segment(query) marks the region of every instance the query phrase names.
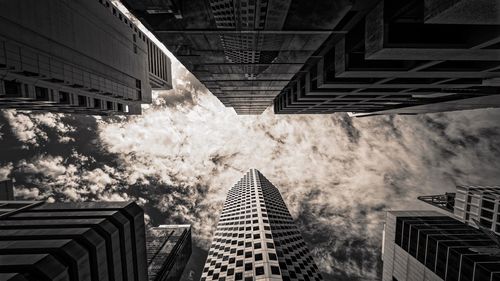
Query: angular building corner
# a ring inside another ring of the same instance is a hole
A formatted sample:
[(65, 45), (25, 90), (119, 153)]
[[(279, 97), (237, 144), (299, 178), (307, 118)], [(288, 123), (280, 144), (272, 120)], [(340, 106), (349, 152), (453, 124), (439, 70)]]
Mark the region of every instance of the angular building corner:
[(133, 202), (96, 202), (50, 203), (27, 201), (0, 201), (0, 280), (129, 280), (146, 281), (148, 277), (146, 259), (144, 214), (142, 209)]
[(19, 0), (15, 1), (0, 1), (0, 109), (14, 109), (35, 112), (77, 113), (92, 115), (130, 115), (142, 113), (141, 105), (152, 103), (152, 89), (171, 89), (172, 85), (170, 59), (129, 19), (107, 0), (77, 0), (73, 1), (55, 0), (38, 1), (34, 0)]
[(146, 229), (143, 210), (135, 202), (93, 202), (47, 203), (35, 201), (0, 201), (0, 281), (38, 281), (43, 280), (66, 281), (179, 281), (191, 254), (191, 229), (189, 225), (167, 225)]
[(252, 169), (230, 189), (219, 220), (203, 271), (201, 281), (218, 280), (323, 280), (316, 265), (277, 188), (272, 185), (259, 171)]
[(334, 29), (340, 33), (334, 35), (328, 44), (324, 44), (317, 57), (296, 75), (274, 100), (274, 112), (278, 114), (325, 114), (339, 112), (347, 112), (354, 116), (368, 116), (386, 114), (414, 115), (414, 114), (500, 107), (500, 51), (498, 47), (500, 40), (500, 3), (496, 0), (462, 0), (452, 1), (430, 0), (378, 0), (374, 1), (356, 1), (354, 6), (343, 14), (342, 20)]

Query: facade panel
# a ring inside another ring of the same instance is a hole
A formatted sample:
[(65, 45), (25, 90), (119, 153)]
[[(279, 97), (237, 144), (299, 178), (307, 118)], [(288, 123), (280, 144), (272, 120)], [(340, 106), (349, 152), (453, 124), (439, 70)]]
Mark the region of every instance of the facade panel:
[(191, 254), (191, 229), (190, 225), (161, 225), (161, 226), (148, 229), (146, 233), (146, 240), (149, 281), (176, 281), (181, 280), (182, 274)]

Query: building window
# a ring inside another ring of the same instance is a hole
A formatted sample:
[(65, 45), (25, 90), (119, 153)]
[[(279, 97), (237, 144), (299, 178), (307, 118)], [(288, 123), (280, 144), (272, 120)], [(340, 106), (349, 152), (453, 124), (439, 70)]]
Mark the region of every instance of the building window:
[(271, 273), (274, 275), (280, 275), (280, 271), (279, 267), (275, 266), (271, 266)]
[[(22, 97), (21, 84), (14, 81), (4, 81), (5, 93), (7, 97)], [(27, 90), (27, 86), (25, 84), (26, 93), (28, 92)]]
[(59, 103), (64, 104), (69, 104), (70, 102), (69, 97), (69, 93), (65, 92), (59, 92)]
[(87, 105), (87, 98), (84, 96), (78, 95), (78, 106), (82, 107), (86, 107)]
[(49, 101), (49, 97), (48, 90), (47, 88), (37, 87), (35, 87), (35, 96), (36, 100), (43, 101)]

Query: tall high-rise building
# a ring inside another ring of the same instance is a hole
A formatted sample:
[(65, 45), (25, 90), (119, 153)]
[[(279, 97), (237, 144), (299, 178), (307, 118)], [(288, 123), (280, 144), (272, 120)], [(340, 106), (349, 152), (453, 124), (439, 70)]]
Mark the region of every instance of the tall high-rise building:
[(273, 100), (303, 66), (311, 60), (316, 60), (314, 54), (330, 35), (343, 33), (334, 29), (351, 8), (353, 1), (345, 0), (330, 1), (324, 0), (309, 1), (295, 0), (208, 0), (169, 0), (165, 1), (147, 0), (121, 0), (167, 47), (225, 106), (232, 107), (239, 114), (259, 114), (272, 105)]
[(13, 181), (11, 180), (3, 180), (5, 181), (0, 181), (0, 201), (14, 200), (14, 194)]
[(153, 227), (146, 230), (146, 240), (147, 258), (149, 281), (180, 281), (185, 267), (190, 257), (192, 248), (191, 235), (191, 225), (161, 225), (158, 227)]
[(208, 255), (201, 280), (323, 280), (316, 265), (277, 188), (272, 185), (259, 171), (252, 169), (229, 190)]
[(350, 10), (344, 17), (342, 26), (335, 26), (345, 34), (336, 34), (330, 45), (324, 46), (316, 60), (295, 76), (274, 100), (274, 112), (280, 114), (324, 114), (338, 112), (350, 112), (357, 116), (364, 116), (384, 114), (413, 114), (496, 107), (500, 107), (500, 52), (498, 48), (500, 23), (500, 6), (497, 0), (476, 1), (472, 0), (442, 1), (438, 0), (378, 0), (357, 2), (372, 2), (364, 11)]
[(444, 195), (420, 196), (418, 199), (454, 214), (456, 218), (466, 223), (475, 225), (478, 223), (483, 227), (487, 228), (499, 235), (500, 235), (500, 186), (460, 185), (456, 187), (456, 193), (448, 193)]
[(16, 280), (35, 281), (45, 280), (98, 281), (112, 281), (144, 281), (148, 281), (146, 257), (145, 228), (143, 211), (136, 203), (126, 202), (48, 203), (28, 201), (0, 201), (0, 280), (12, 281)]
[(56, 0), (18, 0), (16, 1), (0, 1), (0, 109), (11, 108), (30, 111), (74, 113), (97, 115), (110, 115), (141, 114), (141, 104), (152, 103), (151, 88), (168, 89), (172, 87), (170, 60), (136, 25), (107, 0), (76, 0), (72, 1)]
[(498, 46), (500, 23), (500, 6), (497, 0), (459, 0), (453, 1), (431, 0), (360, 0), (356, 1), (250, 0), (170, 0), (166, 1), (144, 0), (121, 0), (174, 54), (202, 83), (227, 106), (233, 107), (238, 114), (259, 114), (273, 103), (275, 114), (322, 114), (338, 112), (352, 112), (358, 115), (389, 114), (413, 114), (500, 106), (500, 52)]
[(383, 281), (401, 281), (405, 280), (420, 281), (460, 281), (464, 280), (479, 281), (493, 281), (500, 280), (500, 244), (498, 239), (448, 216), (432, 211), (392, 211), (387, 213), (387, 218), (384, 230), (383, 247)]

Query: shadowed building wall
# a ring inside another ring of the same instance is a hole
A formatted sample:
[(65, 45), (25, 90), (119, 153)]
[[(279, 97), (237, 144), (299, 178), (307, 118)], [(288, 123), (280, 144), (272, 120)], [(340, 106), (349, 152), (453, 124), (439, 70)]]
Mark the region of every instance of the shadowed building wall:
[(151, 88), (171, 89), (171, 77), (170, 60), (124, 15), (120, 12), (107, 0), (77, 0), (73, 1), (55, 0), (19, 0), (17, 1), (0, 1), (0, 109), (9, 108), (34, 111), (90, 114), (94, 115), (141, 114), (141, 104), (152, 103)]
[(192, 247), (191, 234), (191, 225), (161, 225), (158, 227), (154, 227), (147, 229), (146, 236), (146, 240), (147, 258), (149, 281), (176, 281), (180, 280), (191, 254)]
[(3, 181), (0, 181), (0, 201), (13, 200), (14, 200), (14, 193), (13, 184), (12, 180), (7, 180)]
[(314, 61), (305, 65), (274, 100), (274, 112), (280, 114), (325, 114), (339, 112), (350, 112), (357, 116), (365, 116), (383, 114), (413, 114), (494, 107), (500, 107), (500, 3), (496, 0), (456, 0), (451, 1), (431, 0), (378, 0), (354, 2), (371, 2), (367, 9), (351, 9), (334, 29), (344, 33), (333, 35), (317, 54)]
[(122, 202), (49, 203), (20, 201), (0, 201), (0, 280), (28, 280), (32, 281), (49, 280), (69, 280), (80, 281), (89, 280), (102, 281), (113, 280), (148, 281), (146, 257), (144, 215), (142, 209), (134, 203)]
[(129, 10), (142, 21), (193, 74), (226, 106), (233, 107), (238, 114), (259, 114), (271, 105), (274, 98), (310, 58), (314, 59), (314, 54), (330, 35), (335, 32), (334, 28), (351, 7), (351, 1), (346, 0), (328, 1), (272, 0), (243, 0), (239, 1), (227, 0), (122, 0)]

